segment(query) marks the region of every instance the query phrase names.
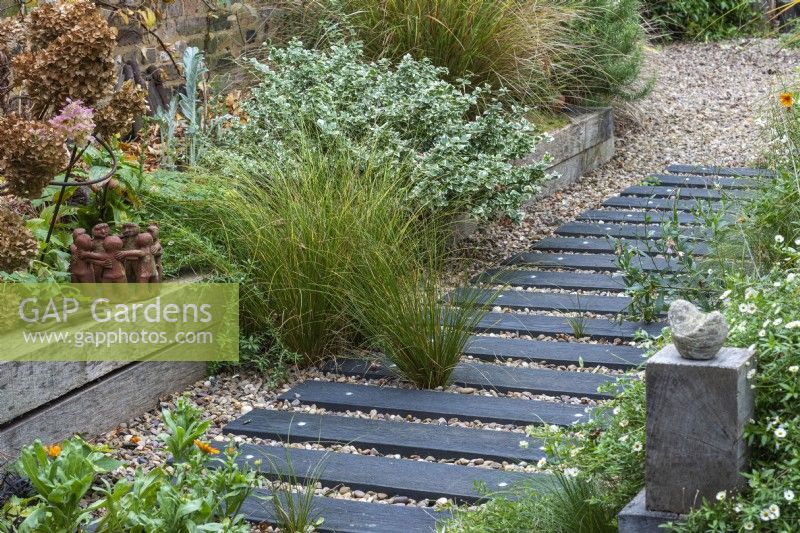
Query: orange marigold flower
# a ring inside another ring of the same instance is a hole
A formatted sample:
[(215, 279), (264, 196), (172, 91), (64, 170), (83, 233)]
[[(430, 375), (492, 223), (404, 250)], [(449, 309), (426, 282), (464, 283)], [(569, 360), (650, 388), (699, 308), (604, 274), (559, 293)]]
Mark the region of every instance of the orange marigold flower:
[(130, 442), (134, 444), (138, 444), (141, 440), (142, 439), (138, 436), (135, 435), (130, 438)]
[(198, 439), (194, 439), (194, 444), (199, 450), (206, 454), (211, 455), (219, 454), (219, 450), (213, 447), (209, 444), (202, 441)]
[(47, 454), (52, 458), (56, 458), (60, 455), (61, 451), (61, 446), (60, 446), (56, 444), (46, 447)]
[(788, 109), (792, 107), (794, 103), (794, 98), (792, 94), (788, 92), (783, 92), (779, 98), (780, 102), (783, 107)]
[(229, 447), (225, 449), (226, 454), (233, 456), (236, 452), (236, 448), (232, 447)]

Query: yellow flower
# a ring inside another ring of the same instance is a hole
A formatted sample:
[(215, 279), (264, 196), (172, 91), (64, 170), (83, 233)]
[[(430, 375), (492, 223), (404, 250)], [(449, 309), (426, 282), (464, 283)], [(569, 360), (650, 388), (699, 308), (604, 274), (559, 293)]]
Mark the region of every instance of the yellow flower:
[(788, 92), (785, 92), (780, 95), (779, 99), (780, 103), (784, 108), (789, 109), (793, 106), (794, 102), (794, 98), (792, 94)]
[(214, 455), (219, 454), (219, 450), (213, 447), (209, 444), (202, 441), (198, 439), (194, 439), (194, 444), (199, 450), (206, 454), (210, 455)]
[(61, 451), (61, 447), (57, 444), (53, 444), (53, 445), (46, 447), (47, 454), (52, 458), (56, 458), (60, 455)]

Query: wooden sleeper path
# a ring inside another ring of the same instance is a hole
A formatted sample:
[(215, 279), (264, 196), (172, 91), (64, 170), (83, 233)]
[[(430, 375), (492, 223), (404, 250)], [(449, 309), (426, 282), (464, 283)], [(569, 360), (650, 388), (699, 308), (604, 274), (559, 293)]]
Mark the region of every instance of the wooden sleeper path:
[[(285, 479), (291, 473), (300, 483), (317, 481), (333, 492), (340, 487), (383, 494), (381, 502), (314, 496), (312, 514), (325, 517), (319, 531), (404, 533), (429, 532), (450, 515), (431, 506), (399, 505), (411, 498), (431, 502), (443, 498), (459, 503), (479, 503), (486, 495), (476, 489), (476, 482), (499, 492), (521, 483), (540, 485), (549, 481), (547, 475), (506, 470), (504, 465), (529, 465), (545, 457), (540, 443), (518, 429), (539, 424), (566, 426), (591, 416), (590, 402), (613, 397), (615, 378), (602, 369), (632, 370), (644, 362), (644, 351), (630, 344), (640, 329), (657, 336), (663, 325), (616, 320), (631, 302), (614, 256), (620, 243), (642, 250), (639, 266), (649, 271), (680, 270), (652, 246), (662, 235), (657, 225), (676, 220), (694, 255), (708, 254), (702, 220), (692, 212), (696, 209), (722, 209), (724, 197), (733, 200), (751, 195), (769, 173), (759, 169), (727, 169), (674, 165), (664, 174), (650, 175), (642, 185), (630, 187), (554, 231), (555, 235), (533, 243), (530, 250), (504, 260), (504, 268), (486, 270), (472, 279), (474, 286), (446, 295), (451, 306), (475, 300), (486, 309), (452, 376), (458, 392), (408, 389), (401, 385), (392, 364), (345, 358), (323, 365), (336, 381), (305, 381), (281, 395), (285, 409), (255, 409), (224, 427), (226, 434), (262, 439), (265, 444), (242, 444), (240, 461), (252, 464), (258, 459), (264, 476)], [(242, 511), (252, 522), (276, 522), (268, 491), (261, 489), (247, 501)], [(370, 384), (342, 382), (345, 376), (365, 378)], [(576, 313), (583, 338), (574, 339)], [(286, 444), (316, 444), (323, 449), (300, 448)], [(370, 454), (347, 453), (346, 445)], [(315, 406), (314, 413), (292, 409)], [(541, 364), (559, 365), (560, 369), (540, 368)], [(478, 465), (493, 460), (493, 469)], [(491, 286), (504, 286), (497, 294)]]

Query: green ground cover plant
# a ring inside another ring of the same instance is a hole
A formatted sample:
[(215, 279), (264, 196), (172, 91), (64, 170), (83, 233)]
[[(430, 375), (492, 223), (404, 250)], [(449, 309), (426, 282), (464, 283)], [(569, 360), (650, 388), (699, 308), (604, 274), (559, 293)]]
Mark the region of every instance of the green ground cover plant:
[(474, 0), (392, 0), (383, 3), (366, 0), (317, 0), (304, 5), (305, 14), (318, 19), (336, 21), (364, 43), (367, 55), (373, 59), (388, 58), (399, 62), (407, 55), (419, 60), (427, 59), (437, 66), (446, 68), (448, 78), (456, 83), (468, 78), (476, 86), (485, 83), (497, 89), (502, 88), (516, 101), (546, 109), (569, 103), (606, 103), (620, 97), (626, 98), (643, 93), (630, 88), (640, 73), (644, 33), (639, 18), (639, 0), (504, 0), (493, 2)]
[(518, 220), (520, 206), (537, 191), (545, 176), (546, 160), (514, 165), (515, 161), (528, 155), (543, 138), (525, 117), (525, 109), (503, 104), (488, 85), (472, 89), (446, 81), (444, 70), (425, 60), (418, 61), (407, 57), (394, 64), (387, 60), (370, 63), (359, 42), (337, 42), (321, 50), (304, 48), (298, 40), (285, 47), (271, 50), (268, 62), (251, 61), (249, 65), (254, 81), (251, 97), (242, 101), (241, 106), (246, 122), (235, 119), (214, 142), (239, 155), (243, 165), (269, 157), (280, 160), (285, 149), (291, 149), (293, 132), (299, 129), (315, 132), (323, 146), (334, 140), (357, 155), (365, 154), (392, 167), (398, 179), (408, 185), (408, 200), (433, 212), (444, 210), (465, 212), (478, 219), (505, 217)]
[(256, 471), (239, 468), (236, 461), (238, 451), (232, 446), (221, 453), (203, 440), (209, 423), (201, 419), (202, 411), (181, 397), (173, 410), (166, 409), (161, 413), (169, 431), (161, 436), (173, 459), (170, 471), (160, 467), (147, 471), (138, 468), (132, 476), (115, 479), (110, 475), (124, 465), (107, 454), (107, 450), (93, 446), (76, 436), (61, 443), (47, 446), (37, 441), (22, 450), (16, 466), (19, 473), (30, 482), (35, 494), (29, 498), (13, 497), (2, 509), (0, 527), (21, 533), (70, 532), (93, 531), (104, 533), (124, 531), (144, 533), (168, 531), (215, 531), (231, 533), (244, 533), (250, 530), (239, 510), (256, 485)]
[(646, 16), (651, 20), (657, 31), (665, 32), (667, 36), (705, 41), (729, 38), (744, 35), (752, 34), (764, 29), (764, 14), (758, 10), (757, 3), (749, 0), (645, 0), (643, 3)]

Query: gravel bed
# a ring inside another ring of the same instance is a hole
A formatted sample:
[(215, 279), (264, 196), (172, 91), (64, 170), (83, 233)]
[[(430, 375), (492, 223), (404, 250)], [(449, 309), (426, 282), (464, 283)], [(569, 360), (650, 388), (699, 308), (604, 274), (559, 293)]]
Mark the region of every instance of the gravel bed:
[(558, 294), (565, 294), (575, 296), (589, 295), (594, 296), (605, 296), (624, 297), (628, 296), (625, 292), (619, 291), (595, 291), (582, 289), (577, 291), (573, 289), (559, 289), (561, 288), (546, 289), (534, 287), (513, 286), (505, 285), (493, 285), (486, 288), (501, 291), (513, 291), (534, 292), (538, 292)]
[(646, 55), (646, 72), (656, 78), (654, 89), (646, 99), (617, 113), (615, 117), (617, 125), (616, 154), (610, 162), (567, 189), (549, 197), (536, 200), (526, 211), (526, 220), (518, 228), (498, 223), (481, 228), (465, 247), (475, 250), (475, 257), (486, 262), (496, 262), (517, 252), (530, 250), (531, 243), (552, 234), (553, 230), (588, 209), (597, 209), (603, 200), (644, 179), (648, 173), (664, 171), (667, 165), (675, 163), (728, 166), (751, 166), (756, 164), (765, 144), (760, 131), (766, 123), (763, 111), (779, 91), (782, 78), (792, 75), (800, 60), (800, 50), (783, 48), (776, 39), (742, 39), (709, 44), (681, 43), (649, 48)]
[(549, 316), (567, 318), (585, 318), (612, 319), (618, 313), (599, 313), (587, 311), (559, 311), (538, 309), (522, 308), (513, 308), (498, 306), (491, 307), (491, 312), (509, 314), (528, 315)]

